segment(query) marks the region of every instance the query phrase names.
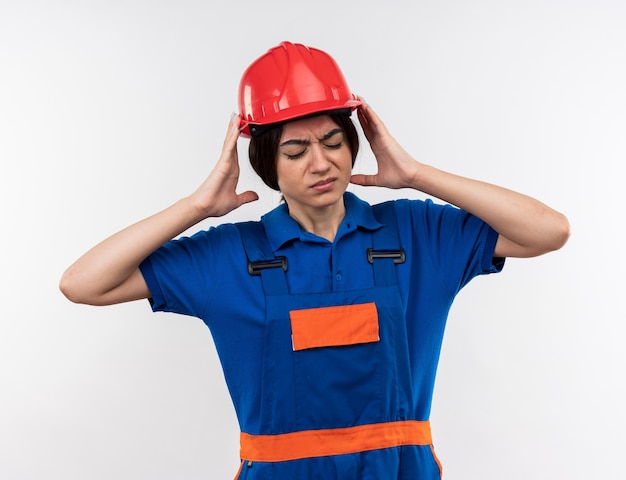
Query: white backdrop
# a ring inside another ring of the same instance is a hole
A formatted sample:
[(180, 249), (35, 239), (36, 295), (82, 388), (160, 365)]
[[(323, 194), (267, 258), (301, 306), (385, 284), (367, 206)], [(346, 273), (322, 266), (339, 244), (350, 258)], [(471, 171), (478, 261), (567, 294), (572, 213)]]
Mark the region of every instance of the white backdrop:
[[(168, 314), (152, 314), (147, 302), (100, 308), (73, 305), (56, 288), (63, 270), (89, 247), (113, 232), (164, 207), (194, 190), (216, 161), (230, 114), (236, 107), (236, 89), (241, 74), (251, 61), (284, 39), (326, 49), (338, 60), (353, 90), (377, 110), (396, 137), (416, 158), (444, 169), (523, 191), (568, 214), (574, 231), (570, 242), (559, 252), (532, 260), (509, 260), (503, 274), (475, 280), (459, 296), (450, 316), (436, 388), (432, 418), (434, 438), (447, 480), (619, 478), (623, 473), (623, 451), (626, 446), (623, 272), (624, 176), (620, 167), (626, 159), (626, 3), (621, 0), (431, 1), (246, 1), (232, 2), (141, 0), (62, 1), (0, 0), (0, 192), (1, 224), (0, 297), (0, 478), (15, 480), (231, 479), (238, 466), (238, 429), (209, 333), (200, 320)], [(242, 139), (242, 189), (254, 188), (262, 198), (219, 221), (255, 219), (278, 202), (251, 172)], [(420, 193), (352, 188), (369, 201)], [(355, 166), (362, 172), (376, 167), (366, 145)]]

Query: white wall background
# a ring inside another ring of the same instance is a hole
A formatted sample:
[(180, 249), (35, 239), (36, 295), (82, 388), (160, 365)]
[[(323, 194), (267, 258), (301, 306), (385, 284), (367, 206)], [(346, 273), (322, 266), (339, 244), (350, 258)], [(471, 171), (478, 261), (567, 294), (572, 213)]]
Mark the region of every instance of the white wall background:
[[(624, 192), (622, 166), (626, 157), (626, 3), (621, 0), (343, 1), (156, 1), (0, 0), (0, 301), (0, 478), (15, 480), (185, 479), (232, 478), (238, 465), (238, 430), (208, 330), (198, 319), (151, 313), (146, 301), (101, 309), (70, 304), (56, 289), (61, 272), (98, 240), (190, 193), (208, 173), (218, 155), (229, 116), (236, 107), (236, 90), (241, 73), (251, 61), (284, 39), (324, 48), (338, 60), (354, 91), (368, 99), (400, 141), (416, 158), (454, 172), (496, 183), (531, 194), (569, 215), (574, 235), (562, 251), (532, 260), (510, 260), (502, 275), (476, 280), (461, 293), (451, 314), (436, 389), (432, 419), (436, 444), (448, 480), (621, 478), (626, 444), (623, 270)], [(241, 189), (255, 188), (263, 199), (236, 212), (224, 220), (257, 218), (277, 201), (244, 164)], [(368, 201), (419, 193), (358, 189)], [(356, 167), (361, 171), (375, 168), (371, 153), (365, 147)], [(241, 140), (241, 157), (247, 161), (245, 141)]]

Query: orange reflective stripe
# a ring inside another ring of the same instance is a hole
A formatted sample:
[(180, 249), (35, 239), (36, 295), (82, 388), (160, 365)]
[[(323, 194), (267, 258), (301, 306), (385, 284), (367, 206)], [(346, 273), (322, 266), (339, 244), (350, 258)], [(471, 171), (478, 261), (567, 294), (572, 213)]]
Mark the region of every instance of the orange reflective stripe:
[(243, 468), (244, 463), (243, 459), (240, 464), (240, 466), (234, 478), (234, 480), (238, 480), (239, 477)]
[(290, 311), (294, 351), (311, 348), (346, 345), (374, 342), (379, 341), (378, 315), (375, 303), (324, 307)]
[(406, 445), (432, 445), (429, 421), (399, 421), (333, 429), (309, 430), (297, 432), (273, 435), (252, 435), (245, 433), (240, 433), (241, 449), (240, 453), (241, 458), (249, 461), (276, 462), (316, 457), (354, 453)]
[(432, 444), (430, 446), (432, 455), (439, 469), (440, 477), (443, 477), (443, 469), (441, 464), (435, 452), (434, 447)]

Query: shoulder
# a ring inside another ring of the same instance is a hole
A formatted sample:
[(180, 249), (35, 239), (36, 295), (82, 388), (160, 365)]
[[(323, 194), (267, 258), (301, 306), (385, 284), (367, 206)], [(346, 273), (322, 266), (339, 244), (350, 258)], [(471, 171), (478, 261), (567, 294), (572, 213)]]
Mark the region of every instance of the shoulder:
[(241, 245), (240, 236), (235, 224), (231, 223), (226, 223), (204, 229), (188, 235), (184, 235), (170, 241), (165, 244), (151, 255), (152, 259), (159, 258), (181, 261), (188, 259), (189, 261), (200, 260), (210, 260), (220, 257), (226, 257), (232, 252), (237, 250), (236, 246)]
[(415, 221), (428, 225), (440, 225), (445, 224), (451, 226), (458, 223), (462, 223), (473, 215), (453, 205), (442, 203), (438, 203), (429, 198), (423, 200), (415, 199), (401, 199), (392, 201), (398, 216), (403, 219)]

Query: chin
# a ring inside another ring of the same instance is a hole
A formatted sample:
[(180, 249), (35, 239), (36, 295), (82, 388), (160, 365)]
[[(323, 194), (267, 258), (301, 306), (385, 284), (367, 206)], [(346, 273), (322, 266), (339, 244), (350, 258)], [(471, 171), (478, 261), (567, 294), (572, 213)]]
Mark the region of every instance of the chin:
[(343, 192), (339, 193), (334, 192), (323, 195), (319, 198), (319, 202), (316, 202), (318, 207), (323, 208), (332, 207), (338, 203), (343, 201)]

